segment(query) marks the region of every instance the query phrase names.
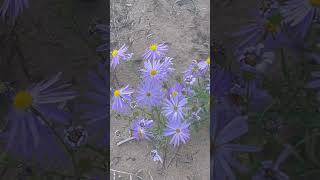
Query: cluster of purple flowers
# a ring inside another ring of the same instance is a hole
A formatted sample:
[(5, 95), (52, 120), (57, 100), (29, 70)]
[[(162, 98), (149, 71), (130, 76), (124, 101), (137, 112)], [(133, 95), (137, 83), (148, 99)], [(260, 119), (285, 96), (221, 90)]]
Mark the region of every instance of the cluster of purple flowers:
[[(165, 56), (168, 50), (168, 46), (164, 43), (152, 43), (145, 51), (143, 55), (143, 68), (139, 71), (141, 72), (142, 80), (136, 91), (136, 97), (137, 107), (140, 109), (145, 109), (151, 113), (157, 111), (165, 120), (166, 127), (163, 131), (163, 137), (172, 137), (169, 143), (176, 147), (182, 143), (186, 143), (190, 138), (189, 128), (191, 123), (187, 121), (187, 113), (189, 109), (188, 104), (188, 96), (192, 94), (192, 84), (189, 79), (193, 81), (196, 79), (204, 79), (208, 76), (210, 68), (210, 57), (204, 60), (196, 61), (185, 71), (183, 79), (184, 79), (183, 83), (177, 83), (167, 87), (166, 85), (170, 78), (170, 74), (174, 71), (173, 64), (173, 58)], [(152, 140), (155, 138), (152, 130), (156, 123), (160, 122), (159, 116), (156, 116), (157, 119), (149, 120), (144, 117), (133, 120), (131, 128), (133, 137), (138, 140), (144, 140), (142, 139)], [(128, 85), (127, 87), (113, 91), (112, 110), (118, 113), (128, 112), (129, 106), (133, 100), (132, 96), (135, 94), (133, 90), (128, 90)], [(192, 112), (199, 118), (199, 112)], [(126, 55), (118, 53), (119, 58)], [(159, 161), (160, 156), (157, 156)], [(110, 61), (114, 61), (114, 55), (113, 59)]]

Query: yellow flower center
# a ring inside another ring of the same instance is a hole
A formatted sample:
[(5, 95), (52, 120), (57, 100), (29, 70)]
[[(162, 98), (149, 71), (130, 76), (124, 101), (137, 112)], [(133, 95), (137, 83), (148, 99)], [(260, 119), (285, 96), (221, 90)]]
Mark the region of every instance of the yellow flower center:
[(274, 33), (278, 31), (278, 26), (269, 21), (267, 21), (267, 23), (265, 25), (266, 30), (271, 33)]
[(112, 54), (112, 57), (116, 57), (118, 54), (118, 50), (114, 49), (111, 54)]
[(155, 76), (157, 74), (157, 70), (153, 69), (151, 71), (150, 69), (150, 74), (151, 76)]
[(209, 56), (206, 60), (206, 62), (209, 66), (210, 64), (210, 58)]
[(119, 97), (121, 94), (120, 90), (115, 90), (114, 92), (114, 96), (117, 97)]
[(175, 130), (177, 134), (181, 132), (181, 130), (182, 129), (178, 128)]
[(176, 91), (174, 91), (171, 93), (173, 97), (177, 96), (178, 92)]
[(25, 91), (21, 91), (17, 93), (14, 99), (14, 106), (15, 108), (24, 110), (31, 107), (32, 103), (32, 99), (33, 99), (31, 94), (29, 92)]
[(157, 49), (157, 45), (155, 44), (151, 44), (149, 48), (150, 48), (151, 51), (156, 51)]
[(192, 70), (195, 74), (198, 70), (198, 69), (195, 65)]
[(313, 6), (318, 7), (320, 7), (320, 0), (310, 0), (310, 4)]

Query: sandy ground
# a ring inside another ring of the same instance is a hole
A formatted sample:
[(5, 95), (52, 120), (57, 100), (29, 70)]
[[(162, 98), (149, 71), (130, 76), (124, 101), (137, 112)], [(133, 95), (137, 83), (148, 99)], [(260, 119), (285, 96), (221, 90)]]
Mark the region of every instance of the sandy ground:
[[(121, 46), (124, 43), (130, 46), (128, 50), (135, 53), (131, 63), (122, 63), (116, 73), (121, 86), (129, 84), (133, 87), (137, 87), (139, 80), (136, 75), (132, 72), (132, 68), (137, 71), (142, 64), (141, 57), (145, 48), (149, 45), (150, 41), (147, 37), (150, 33), (156, 42), (166, 42), (169, 46), (168, 56), (173, 57), (176, 71), (175, 75), (179, 75), (186, 69), (188, 64), (194, 59), (206, 58), (209, 54), (210, 20), (209, 14), (210, 0), (188, 0), (176, 1), (168, 0), (150, 1), (152, 0), (126, 1), (112, 0), (111, 6), (114, 12), (111, 12), (111, 23), (114, 27), (111, 33), (111, 39), (113, 47)], [(208, 180), (210, 168), (209, 153), (210, 149), (209, 142), (209, 133), (208, 124), (203, 124), (200, 131), (192, 135), (191, 140), (179, 150), (179, 155), (172, 162), (169, 168), (162, 168), (161, 164), (152, 161), (150, 154), (152, 147), (151, 142), (136, 142), (134, 141), (117, 146), (117, 142), (130, 137), (130, 124), (128, 120), (121, 117), (112, 116), (111, 121), (111, 168), (117, 170), (138, 174), (146, 179), (165, 180)], [(129, 179), (129, 177), (123, 174), (116, 174), (116, 179)], [(174, 150), (168, 150), (168, 162), (173, 156)], [(163, 156), (164, 151), (159, 154)]]

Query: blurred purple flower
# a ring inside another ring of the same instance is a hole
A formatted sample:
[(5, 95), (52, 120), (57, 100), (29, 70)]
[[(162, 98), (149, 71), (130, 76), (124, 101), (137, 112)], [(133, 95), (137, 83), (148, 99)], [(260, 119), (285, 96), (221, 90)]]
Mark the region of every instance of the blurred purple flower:
[(284, 6), (282, 6), (280, 10), (284, 18), (284, 21), (294, 28), (293, 30), (297, 32), (302, 38), (306, 35), (311, 25), (313, 20), (320, 16), (319, 15), (320, 1), (318, 0), (288, 0), (290, 1), (286, 1)]
[(202, 73), (200, 69), (199, 64), (196, 60), (193, 60), (191, 64), (188, 66), (187, 70), (183, 72), (184, 74), (184, 79), (188, 78), (191, 79), (189, 78), (193, 79), (191, 78), (197, 78), (203, 74), (200, 73)]
[[(235, 155), (239, 153), (243, 153), (258, 152), (259, 148), (252, 146), (243, 145), (237, 144), (232, 144), (231, 142), (248, 132), (248, 126), (246, 121), (246, 117), (242, 116), (236, 116), (236, 114), (226, 114), (225, 110), (218, 108), (216, 113), (220, 113), (220, 118), (213, 118), (212, 127), (211, 140), (212, 138), (211, 146), (213, 154), (211, 154), (211, 158), (213, 162), (213, 179), (226, 179), (235, 180), (236, 177), (232, 170), (232, 167), (237, 169), (242, 172), (248, 169), (243, 165), (236, 159)], [(233, 115), (234, 117), (230, 119)], [(223, 110), (220, 112), (218, 111)]]
[(150, 44), (150, 45), (145, 51), (143, 55), (143, 58), (146, 60), (159, 60), (163, 57), (164, 57), (166, 53), (168, 50), (167, 44), (166, 46), (165, 43), (158, 44), (154, 43), (152, 44)]
[(202, 75), (205, 75), (206, 74), (209, 69), (210, 71), (210, 57), (206, 58), (208, 59), (199, 62), (198, 65), (198, 66), (200, 70)]
[(189, 76), (185, 76), (183, 81), (184, 81), (185, 84), (189, 85), (193, 85), (197, 79), (192, 75), (187, 75)]
[(111, 61), (111, 67), (114, 69), (120, 62), (120, 60), (126, 61), (130, 59), (131, 58), (133, 54), (132, 53), (130, 54), (126, 54), (126, 51), (129, 49), (124, 45), (119, 49), (113, 49), (111, 53), (112, 60)]
[(233, 86), (234, 76), (232, 73), (227, 70), (222, 68), (219, 66), (217, 66), (217, 67), (213, 69), (213, 76), (211, 80), (212, 85), (213, 83), (212, 90), (213, 94), (212, 95), (215, 99), (219, 99), (225, 96), (229, 93), (232, 86)]
[[(63, 103), (76, 97), (76, 93), (72, 91), (66, 90), (66, 88), (70, 87), (70, 84), (59, 84), (58, 82), (61, 78), (61, 73), (59, 73), (49, 80), (36, 83), (25, 90), (17, 92), (13, 97), (13, 101), (6, 118), (7, 122), (6, 126), (0, 135), (1, 139), (6, 143), (5, 149), (9, 154), (13, 154), (16, 158), (21, 158), (26, 161), (32, 161), (34, 160), (42, 166), (60, 165), (71, 165), (65, 151), (61, 147), (59, 142), (52, 129), (48, 127), (50, 123), (58, 123), (66, 125), (69, 121), (70, 115), (57, 107), (59, 103)], [(49, 122), (50, 119), (53, 122)]]
[(0, 9), (0, 14), (4, 19), (7, 18), (11, 20), (12, 22), (16, 22), (15, 21), (19, 15), (23, 12), (23, 10), (29, 7), (29, 0), (4, 0), (2, 5)]
[[(109, 117), (110, 102), (108, 98), (107, 88), (109, 83), (109, 75), (104, 64), (99, 64), (97, 72), (89, 72), (88, 76), (88, 80), (92, 88), (88, 93), (87, 91), (86, 98), (90, 101), (86, 104), (80, 104), (79, 111), (83, 113), (80, 118), (86, 120), (86, 128), (88, 132), (90, 140), (100, 141), (96, 142), (99, 146), (103, 146), (107, 144), (106, 138), (108, 133), (107, 130), (107, 121)], [(99, 134), (102, 133), (102, 135)]]
[(284, 24), (282, 22), (282, 17), (280, 13), (278, 8), (274, 8), (269, 11), (265, 13), (257, 12), (254, 15), (256, 18), (251, 24), (247, 25), (242, 28), (237, 32), (232, 34), (232, 37), (240, 37), (238, 38), (245, 37), (236, 47), (236, 53), (241, 52), (245, 47), (254, 46), (258, 43), (263, 43), (267, 49), (268, 48), (273, 49), (281, 46), (281, 44), (286, 42), (288, 38), (286, 34), (281, 30), (284, 28)]
[(189, 141), (190, 136), (189, 132), (189, 128), (190, 124), (180, 121), (181, 120), (176, 121), (172, 121), (168, 120), (167, 123), (166, 127), (167, 127), (164, 131), (164, 136), (169, 136), (173, 135), (170, 141), (170, 144), (173, 144), (174, 147), (179, 146), (181, 141), (182, 142), (185, 144), (188, 139)]
[(291, 147), (288, 145), (287, 144), (284, 150), (283, 150), (277, 159), (276, 162), (270, 161), (272, 160), (263, 161), (261, 162), (262, 166), (260, 170), (252, 177), (252, 180), (271, 180), (269, 179), (276, 180), (288, 180), (290, 179), (289, 176), (288, 176), (279, 169), (280, 164), (284, 162), (290, 154)]
[(137, 90), (138, 95), (137, 98), (137, 102), (139, 106), (144, 107), (144, 106), (150, 109), (151, 108), (159, 105), (161, 102), (164, 96), (163, 92), (161, 90), (161, 86), (157, 83), (153, 81), (143, 81), (140, 85), (138, 91)]
[(183, 97), (184, 98), (172, 97), (172, 96), (168, 99), (166, 99), (162, 109), (162, 113), (166, 116), (169, 121), (179, 121), (184, 119), (185, 111), (184, 113), (187, 103), (187, 99)]
[(150, 140), (153, 136), (150, 130), (153, 126), (153, 120), (149, 120), (142, 118), (144, 119), (138, 119), (133, 121), (132, 124), (131, 131), (132, 129), (132, 135), (135, 139), (140, 140), (141, 140), (145, 139)]
[(117, 112), (122, 114), (126, 114), (129, 113), (130, 109), (130, 103), (132, 98), (131, 96), (133, 92), (134, 91), (129, 88), (129, 85), (127, 85), (127, 86), (123, 88), (117, 89), (113, 92), (112, 105), (112, 110), (116, 111)]

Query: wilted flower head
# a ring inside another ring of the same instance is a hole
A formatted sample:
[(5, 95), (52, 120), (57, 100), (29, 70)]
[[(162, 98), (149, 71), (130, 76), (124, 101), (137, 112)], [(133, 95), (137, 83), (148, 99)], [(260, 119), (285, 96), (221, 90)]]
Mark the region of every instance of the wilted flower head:
[(132, 135), (135, 139), (140, 140), (146, 139), (149, 140), (153, 137), (151, 132), (150, 130), (153, 126), (153, 120), (149, 120), (142, 118), (144, 119), (138, 119), (133, 121), (132, 124), (131, 131), (132, 129)]
[(146, 60), (157, 60), (155, 59), (159, 60), (163, 57), (164, 57), (166, 53), (168, 50), (167, 44), (166, 46), (165, 43), (158, 44), (154, 43), (151, 43), (153, 44), (150, 44), (148, 48), (145, 51), (143, 57)]
[(192, 75), (187, 75), (189, 76), (185, 76), (184, 79), (184, 83), (188, 85), (193, 85), (194, 83), (197, 79)]
[(88, 134), (86, 130), (83, 127), (79, 126), (72, 126), (64, 130), (64, 138), (67, 143), (72, 147), (75, 148), (79, 147), (84, 144), (87, 138)]
[(179, 121), (184, 119), (186, 104), (187, 106), (187, 99), (183, 97), (182, 98), (176, 97), (171, 96), (170, 98), (165, 100), (163, 107), (162, 112), (168, 119), (168, 120), (173, 121)]
[(113, 92), (112, 105), (112, 110), (113, 110), (119, 113), (123, 113), (125, 114), (129, 112), (130, 110), (130, 103), (132, 98), (131, 96), (133, 92), (134, 91), (129, 88), (129, 85), (126, 86), (126, 87), (114, 90)]
[(159, 60), (148, 60), (144, 62), (144, 67), (141, 71), (143, 76), (146, 81), (153, 81), (159, 83), (163, 80), (167, 78), (169, 74), (170, 70), (167, 64), (163, 64), (168, 62), (164, 61), (166, 62), (162, 62)]
[(120, 49), (113, 49), (111, 53), (112, 60), (111, 61), (111, 67), (114, 68), (120, 63), (120, 59), (121, 60), (125, 61), (130, 59), (131, 58), (133, 54), (132, 53), (130, 54), (125, 54), (128, 49), (124, 44)]
[(167, 123), (166, 127), (167, 127), (164, 131), (164, 136), (172, 136), (171, 141), (170, 139), (170, 144), (173, 144), (174, 147), (179, 146), (181, 142), (185, 144), (189, 139), (190, 138), (189, 129), (190, 124), (188, 123), (183, 122), (179, 120), (177, 121), (172, 121), (168, 120)]
[(164, 96), (163, 97), (164, 93), (161, 90), (161, 86), (157, 83), (153, 81), (143, 81), (139, 87), (138, 92), (137, 90), (138, 95), (137, 98), (137, 102), (139, 106), (144, 107), (151, 108), (159, 105), (161, 102)]
[(240, 62), (241, 68), (244, 71), (254, 73), (265, 73), (268, 67), (269, 68), (273, 63), (275, 58), (275, 54), (273, 52), (269, 51), (265, 51), (264, 46), (263, 44), (259, 44), (256, 46), (248, 47), (243, 50), (238, 60)]
[(160, 163), (163, 163), (163, 161), (161, 157), (156, 149), (155, 149), (151, 151), (151, 157), (153, 161), (160, 161)]
[(274, 162), (270, 160), (261, 162), (262, 167), (261, 168), (252, 178), (252, 180), (271, 180), (269, 179), (276, 180), (289, 180), (290, 178), (283, 172), (279, 169), (280, 164), (284, 162), (290, 154), (291, 150), (290, 152), (291, 147), (288, 145), (287, 144), (284, 150), (283, 150), (277, 159), (276, 162)]
[(29, 7), (29, 0), (4, 0), (2, 5), (0, 9), (0, 15), (4, 18), (8, 18), (12, 21), (14, 22), (17, 18), (23, 11), (25, 9)]

